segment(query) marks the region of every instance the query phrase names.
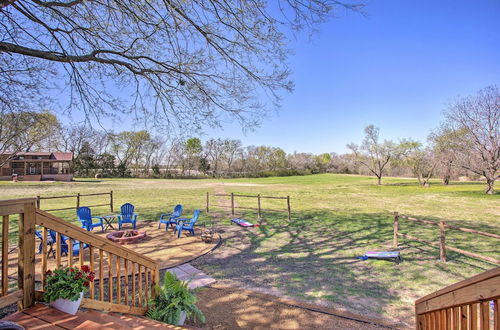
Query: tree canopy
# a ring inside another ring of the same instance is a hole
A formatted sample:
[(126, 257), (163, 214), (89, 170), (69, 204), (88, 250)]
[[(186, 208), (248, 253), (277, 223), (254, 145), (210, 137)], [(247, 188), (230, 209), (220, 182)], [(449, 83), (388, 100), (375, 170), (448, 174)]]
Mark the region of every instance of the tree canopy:
[[(279, 104), (281, 92), (291, 90), (293, 86), (287, 64), (289, 31), (297, 31), (323, 21), (340, 7), (359, 11), (363, 6), (355, 2), (329, 0), (279, 1), (158, 0), (144, 1), (118, 0), (91, 1), (77, 0), (32, 0), (20, 1), (0, 0), (0, 82), (9, 84), (10, 92), (0, 92), (0, 107), (14, 108), (29, 101), (24, 95), (31, 96), (33, 101), (41, 102), (40, 96), (50, 96), (45, 85), (38, 82), (50, 76), (56, 77), (66, 85), (69, 110), (84, 111), (89, 120), (131, 112), (151, 124), (197, 128), (207, 125), (217, 125), (226, 117), (236, 118), (244, 127), (255, 125), (262, 117), (258, 115)], [(257, 101), (264, 95), (268, 96), (266, 103)], [(64, 86), (57, 86), (61, 91)]]

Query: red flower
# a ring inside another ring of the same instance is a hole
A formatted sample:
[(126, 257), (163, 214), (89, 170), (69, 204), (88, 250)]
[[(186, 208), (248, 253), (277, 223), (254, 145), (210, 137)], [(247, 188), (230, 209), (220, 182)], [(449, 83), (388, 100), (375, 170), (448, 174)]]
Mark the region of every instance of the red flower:
[(86, 273), (90, 272), (90, 267), (87, 265), (82, 265), (81, 267), (81, 271), (85, 272)]
[(93, 281), (95, 279), (95, 275), (94, 272), (92, 272), (87, 276), (87, 280), (89, 281)]
[(52, 271), (51, 270), (47, 270), (45, 273), (45, 276), (51, 276), (52, 275)]
[(89, 287), (89, 282), (87, 281), (82, 284), (86, 287)]
[(83, 273), (81, 272), (77, 272), (75, 275), (75, 279), (77, 280), (83, 278)]
[(70, 268), (69, 271), (71, 273), (72, 273), (76, 270), (74, 268)]

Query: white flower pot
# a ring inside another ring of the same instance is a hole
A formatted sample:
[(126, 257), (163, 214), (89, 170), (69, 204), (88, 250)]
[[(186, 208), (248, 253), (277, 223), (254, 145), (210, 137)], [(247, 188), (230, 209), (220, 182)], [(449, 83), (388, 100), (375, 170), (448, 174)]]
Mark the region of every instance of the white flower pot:
[(54, 308), (66, 313), (74, 315), (76, 314), (81, 303), (83, 296), (83, 292), (80, 292), (80, 296), (78, 300), (74, 301), (69, 300), (60, 298), (50, 303), (49, 305)]
[(186, 319), (187, 314), (186, 313), (185, 311), (181, 311), (181, 313), (178, 323), (175, 325), (183, 325)]

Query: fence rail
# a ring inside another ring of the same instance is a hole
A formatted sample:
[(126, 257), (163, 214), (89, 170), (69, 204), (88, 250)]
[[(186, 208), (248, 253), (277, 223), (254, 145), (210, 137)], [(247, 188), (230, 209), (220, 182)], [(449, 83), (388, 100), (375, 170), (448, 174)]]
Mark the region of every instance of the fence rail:
[[(60, 199), (75, 198), (75, 207), (70, 207), (51, 209), (43, 210), (48, 212), (53, 211), (57, 211), (66, 210), (77, 209), (81, 206), (95, 207), (102, 206), (109, 206), (111, 212), (114, 212), (113, 207), (113, 191), (111, 190), (110, 192), (96, 193), (82, 194), (78, 193), (75, 195), (51, 196), (36, 196), (36, 202), (37, 208), (41, 209), (41, 201), (44, 200)], [(109, 202), (107, 203), (91, 205), (82, 205), (81, 200), (82, 197), (99, 196), (105, 196), (109, 194)]]
[[(232, 193), (230, 194), (212, 194), (212, 196), (221, 197), (231, 197), (231, 213), (233, 217), (235, 214), (235, 209), (243, 209), (256, 210), (259, 220), (262, 216), (262, 210), (268, 211), (279, 212), (282, 210), (268, 209), (263, 209), (261, 206), (261, 199), (272, 199), (287, 200), (287, 208), (288, 220), (291, 220), (291, 209), (290, 196), (283, 197), (277, 196), (263, 196), (259, 194), (257, 195), (250, 195), (236, 194)], [(239, 207), (235, 206), (235, 197), (252, 198), (257, 198), (257, 208), (245, 207)], [(206, 194), (206, 212), (209, 213), (210, 203), (210, 194), (208, 191)], [(212, 206), (222, 207), (226, 207), (228, 206), (217, 204), (212, 204)]]
[(500, 329), (500, 267), (498, 267), (442, 289), (419, 299), (415, 303), (415, 313), (417, 330), (431, 329), (454, 329), (458, 330), (493, 329)]
[[(460, 231), (484, 236), (494, 238), (500, 240), (500, 235), (457, 226), (449, 225), (444, 221), (440, 221), (438, 222), (425, 219), (416, 218), (404, 215), (400, 215), (397, 211), (394, 214), (394, 227), (393, 244), (397, 249), (399, 241), (399, 237), (405, 238), (431, 245), (439, 248), (440, 252), (440, 259), (442, 262), (446, 262), (446, 251), (448, 250), (452, 251), (495, 264), (500, 265), (500, 260), (468, 251), (450, 246), (446, 244), (446, 228)], [(439, 242), (434, 242), (415, 237), (406, 233), (399, 233), (399, 220), (403, 219), (428, 225), (439, 227)]]

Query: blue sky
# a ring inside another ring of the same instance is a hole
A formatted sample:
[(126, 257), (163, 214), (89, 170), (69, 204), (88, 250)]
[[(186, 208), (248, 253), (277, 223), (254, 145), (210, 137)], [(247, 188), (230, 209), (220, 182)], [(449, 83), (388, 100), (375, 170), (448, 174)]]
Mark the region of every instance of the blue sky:
[(244, 144), (281, 146), (286, 152), (301, 151), (317, 153), (334, 151), (340, 153), (346, 152), (346, 143), (361, 141), (364, 127), (370, 124), (380, 126), (382, 138), (395, 139), (409, 137), (425, 141), (430, 130), (438, 125), (443, 110), (448, 102), (460, 96), (468, 95), (490, 84), (500, 84), (500, 1), (429, 1), (371, 0), (366, 8), (367, 17), (352, 13), (343, 13), (321, 26), (311, 42), (305, 36), (295, 41), (292, 46), (295, 52), (291, 59), (295, 91), (284, 96), (283, 109), (279, 114), (270, 116), (255, 132), (243, 134), (240, 128), (228, 123), (223, 130), (209, 130), (203, 138), (214, 136), (240, 138)]
[(447, 103), (457, 97), (471, 94), (490, 84), (500, 84), (500, 0), (467, 1), (463, 0), (427, 1), (380, 0), (367, 0), (366, 16), (351, 12), (341, 12), (334, 18), (318, 27), (318, 32), (309, 40), (308, 35), (299, 36), (291, 45), (295, 53), (289, 60), (296, 91), (283, 95), (283, 105), (280, 113), (271, 113), (255, 131), (244, 133), (236, 123), (226, 123), (222, 129), (213, 130), (207, 129), (201, 137), (203, 141), (211, 137), (236, 138), (241, 139), (244, 145), (268, 145), (280, 147), (289, 152), (347, 152), (346, 143), (362, 141), (364, 127), (373, 124), (380, 127), (382, 137), (387, 139), (412, 138), (424, 141), (432, 128), (438, 126)]

